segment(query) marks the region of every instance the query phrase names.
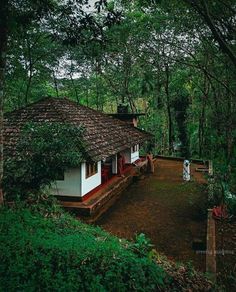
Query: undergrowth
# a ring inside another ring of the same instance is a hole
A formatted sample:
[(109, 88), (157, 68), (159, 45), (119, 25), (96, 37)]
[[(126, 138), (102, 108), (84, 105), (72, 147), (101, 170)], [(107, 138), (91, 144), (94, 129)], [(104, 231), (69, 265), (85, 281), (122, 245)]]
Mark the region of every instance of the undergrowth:
[(137, 237), (135, 242), (129, 242), (111, 235), (100, 228), (85, 224), (74, 218), (65, 212), (55, 203), (55, 199), (44, 195), (34, 196), (26, 202), (18, 201), (9, 207), (5, 207), (0, 210), (0, 291), (214, 291), (210, 282), (201, 274), (186, 266), (179, 266), (157, 253), (148, 239), (142, 233)]
[(0, 291), (157, 291), (161, 290), (170, 279), (161, 267), (146, 257), (134, 251), (128, 242), (109, 235), (100, 229), (84, 224), (64, 213), (57, 213), (56, 217), (50, 216), (46, 218), (36, 212), (23, 207), (18, 207), (11, 209), (1, 209), (0, 220)]

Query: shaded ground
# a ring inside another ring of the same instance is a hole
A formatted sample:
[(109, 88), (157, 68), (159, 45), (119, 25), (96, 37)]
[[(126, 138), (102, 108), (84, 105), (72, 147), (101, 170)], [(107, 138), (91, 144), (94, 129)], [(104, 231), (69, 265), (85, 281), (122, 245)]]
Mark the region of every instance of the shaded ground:
[(206, 237), (206, 205), (207, 195), (204, 191), (204, 186), (199, 184), (205, 182), (203, 175), (194, 171), (197, 165), (192, 165), (193, 181), (188, 183), (182, 182), (182, 162), (169, 160), (157, 159), (156, 164), (155, 173), (131, 185), (122, 195), (118, 202), (95, 223), (111, 233), (123, 238), (132, 239), (139, 233), (145, 233), (151, 240), (159, 252), (162, 252), (170, 258), (180, 261), (192, 261), (194, 266), (201, 270), (205, 270), (205, 259), (204, 255), (198, 254), (192, 249), (192, 244), (194, 240), (200, 241), (205, 245)]

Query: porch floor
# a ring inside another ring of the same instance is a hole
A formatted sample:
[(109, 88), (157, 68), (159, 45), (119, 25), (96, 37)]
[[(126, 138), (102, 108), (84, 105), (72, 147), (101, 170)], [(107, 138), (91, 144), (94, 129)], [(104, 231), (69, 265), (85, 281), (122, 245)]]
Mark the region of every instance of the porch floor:
[(93, 222), (105, 212), (114, 202), (119, 196), (122, 191), (130, 184), (132, 183), (133, 179), (137, 172), (137, 168), (132, 165), (127, 165), (124, 171), (124, 177), (116, 175), (112, 176), (109, 180), (101, 185), (96, 189), (89, 194), (87, 199), (83, 201), (75, 201), (71, 200), (61, 201), (62, 206), (76, 215), (77, 217), (82, 219), (87, 222)]

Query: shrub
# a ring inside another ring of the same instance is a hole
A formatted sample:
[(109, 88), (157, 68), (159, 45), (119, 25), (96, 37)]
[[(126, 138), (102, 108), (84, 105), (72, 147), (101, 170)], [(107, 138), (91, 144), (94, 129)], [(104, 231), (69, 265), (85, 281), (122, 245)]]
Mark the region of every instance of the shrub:
[(27, 197), (29, 192), (35, 192), (39, 191), (41, 187), (48, 185), (64, 172), (67, 167), (76, 167), (82, 161), (84, 152), (84, 146), (82, 140), (83, 129), (78, 127), (67, 124), (53, 123), (27, 123), (23, 129), (16, 147), (16, 156), (12, 158), (8, 156), (5, 162), (4, 187), (8, 199), (16, 198), (17, 195), (23, 198)]
[(226, 204), (228, 210), (231, 215), (236, 216), (236, 195), (230, 191), (230, 184), (221, 177), (222, 176), (216, 175), (215, 177), (211, 178), (210, 179), (208, 185), (209, 202), (211, 207), (214, 206), (218, 206), (222, 204)]
[(167, 278), (166, 274), (163, 269), (146, 256), (136, 255), (132, 250), (132, 244), (109, 235), (100, 229), (83, 224), (67, 215), (62, 213), (59, 218), (45, 218), (27, 209), (18, 208), (14, 210), (4, 209), (0, 215), (0, 227), (1, 231), (0, 236), (1, 243), (0, 248), (0, 290), (3, 291), (158, 291), (162, 289)]
[(133, 245), (133, 249), (136, 253), (141, 255), (142, 256), (147, 255), (152, 249), (154, 245), (152, 243), (151, 245), (151, 240), (144, 235), (146, 234), (141, 233), (137, 235), (136, 235), (134, 244)]

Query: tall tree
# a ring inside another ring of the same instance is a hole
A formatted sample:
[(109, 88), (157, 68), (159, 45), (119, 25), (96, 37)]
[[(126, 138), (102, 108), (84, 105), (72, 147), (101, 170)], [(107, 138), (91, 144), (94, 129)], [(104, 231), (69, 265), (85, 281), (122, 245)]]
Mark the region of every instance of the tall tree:
[(3, 168), (3, 109), (4, 89), (4, 80), (5, 74), (6, 58), (7, 48), (8, 26), (8, 0), (3, 0), (0, 6), (0, 204), (3, 204), (3, 192), (2, 188)]

